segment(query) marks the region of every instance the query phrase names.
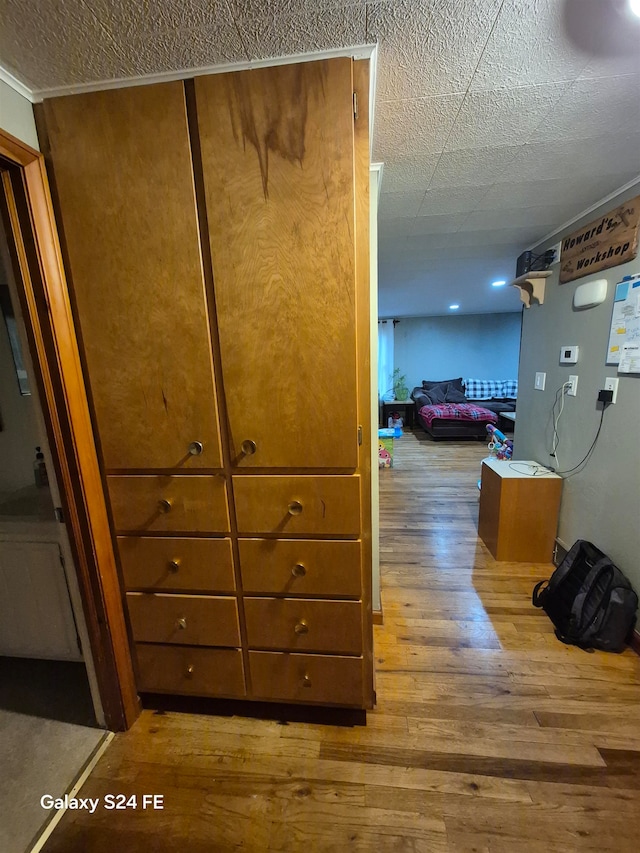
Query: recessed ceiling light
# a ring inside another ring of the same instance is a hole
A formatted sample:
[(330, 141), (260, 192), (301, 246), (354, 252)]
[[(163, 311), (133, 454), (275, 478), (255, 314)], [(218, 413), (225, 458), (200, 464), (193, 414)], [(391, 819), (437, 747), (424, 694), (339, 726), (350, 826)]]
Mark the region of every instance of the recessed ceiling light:
[(636, 16), (640, 17), (640, 0), (629, 0), (629, 5), (631, 10)]
[(492, 283), (492, 287), (499, 287), (505, 285), (506, 285), (506, 280), (498, 280), (493, 282)]
[(455, 310), (459, 308), (460, 307), (459, 304), (451, 304), (449, 307), (450, 310)]

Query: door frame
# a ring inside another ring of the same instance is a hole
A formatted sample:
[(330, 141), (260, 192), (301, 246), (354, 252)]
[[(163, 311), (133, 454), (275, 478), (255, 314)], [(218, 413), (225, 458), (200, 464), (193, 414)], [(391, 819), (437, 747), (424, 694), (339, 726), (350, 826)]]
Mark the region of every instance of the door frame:
[(56, 475), (62, 498), (64, 515), (73, 553), (94, 666), (107, 727), (117, 732), (131, 727), (140, 712), (120, 585), (74, 324), (43, 155), (0, 128), (1, 208), (17, 285)]

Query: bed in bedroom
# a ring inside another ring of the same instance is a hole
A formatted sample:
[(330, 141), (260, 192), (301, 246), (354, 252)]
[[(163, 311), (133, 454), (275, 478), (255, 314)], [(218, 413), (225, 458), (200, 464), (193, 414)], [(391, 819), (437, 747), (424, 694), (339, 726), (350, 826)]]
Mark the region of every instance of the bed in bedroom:
[(498, 424), (498, 413), (490, 410), (480, 403), (471, 401), (465, 396), (462, 378), (443, 381), (423, 381), (422, 386), (415, 387), (411, 395), (416, 404), (418, 422), (433, 439), (452, 438), (458, 439), (465, 438), (486, 439), (486, 424)]

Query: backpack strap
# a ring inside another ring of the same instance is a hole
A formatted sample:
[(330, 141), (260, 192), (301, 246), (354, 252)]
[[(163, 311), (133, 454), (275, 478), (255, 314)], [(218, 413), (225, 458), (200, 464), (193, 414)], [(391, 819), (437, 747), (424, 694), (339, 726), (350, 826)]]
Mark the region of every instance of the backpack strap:
[[(532, 597), (532, 604), (538, 608), (542, 608), (545, 595), (548, 589), (549, 580), (542, 580), (536, 584), (533, 590)], [(544, 585), (544, 589), (540, 589), (543, 587)]]
[(591, 590), (599, 578), (604, 572), (613, 568), (613, 565), (608, 557), (604, 556), (596, 562), (583, 582), (581, 591), (576, 596), (571, 609), (571, 620), (575, 628), (573, 633), (577, 637), (581, 636), (583, 630), (584, 608), (588, 597)]

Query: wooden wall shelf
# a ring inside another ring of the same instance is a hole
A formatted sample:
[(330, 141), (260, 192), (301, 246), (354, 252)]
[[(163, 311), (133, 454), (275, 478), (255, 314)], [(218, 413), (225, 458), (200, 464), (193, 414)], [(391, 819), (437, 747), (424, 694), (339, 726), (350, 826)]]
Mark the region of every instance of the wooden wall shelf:
[(553, 274), (551, 270), (544, 271), (533, 271), (523, 275), (513, 280), (510, 284), (520, 289), (520, 297), (526, 308), (530, 307), (533, 299), (539, 304), (543, 304), (544, 300), (545, 286), (546, 279)]

